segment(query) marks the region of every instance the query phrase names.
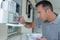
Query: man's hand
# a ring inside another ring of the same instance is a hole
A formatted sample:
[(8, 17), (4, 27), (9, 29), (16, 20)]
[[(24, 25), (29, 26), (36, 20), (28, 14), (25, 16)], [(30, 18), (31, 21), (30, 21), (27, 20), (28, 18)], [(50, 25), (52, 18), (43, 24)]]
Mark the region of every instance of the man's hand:
[(25, 22), (24, 17), (22, 16), (20, 16), (18, 20), (20, 23), (24, 24)]
[(39, 37), (35, 39), (38, 40), (48, 40), (46, 38), (40, 37), (42, 38)]
[(29, 28), (34, 28), (35, 24), (34, 22), (30, 23), (26, 22), (25, 21), (23, 16), (20, 16), (18, 20), (20, 23), (25, 24), (26, 27)]

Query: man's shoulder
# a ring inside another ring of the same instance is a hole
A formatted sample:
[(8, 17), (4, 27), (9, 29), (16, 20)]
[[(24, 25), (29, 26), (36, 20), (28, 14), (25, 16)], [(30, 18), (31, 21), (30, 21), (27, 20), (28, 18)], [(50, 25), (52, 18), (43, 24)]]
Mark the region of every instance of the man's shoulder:
[(54, 23), (58, 23), (56, 24), (60, 23), (60, 15), (59, 13), (54, 22)]

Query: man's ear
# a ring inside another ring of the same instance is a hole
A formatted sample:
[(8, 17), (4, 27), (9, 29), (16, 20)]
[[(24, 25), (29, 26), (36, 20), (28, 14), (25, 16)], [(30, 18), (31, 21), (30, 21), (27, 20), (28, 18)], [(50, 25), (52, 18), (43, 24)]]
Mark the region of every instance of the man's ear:
[(51, 11), (50, 9), (47, 9), (47, 13), (48, 15), (52, 12)]

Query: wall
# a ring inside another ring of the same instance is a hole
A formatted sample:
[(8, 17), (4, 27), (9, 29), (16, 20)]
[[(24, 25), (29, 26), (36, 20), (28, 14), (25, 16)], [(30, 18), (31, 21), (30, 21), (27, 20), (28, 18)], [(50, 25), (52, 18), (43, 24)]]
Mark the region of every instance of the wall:
[(47, 0), (50, 1), (53, 5), (54, 12), (59, 13), (60, 13), (60, 0)]
[(6, 40), (7, 38), (7, 34), (8, 36), (7, 32), (7, 28), (8, 28), (5, 24), (1, 24), (0, 22), (0, 40)]

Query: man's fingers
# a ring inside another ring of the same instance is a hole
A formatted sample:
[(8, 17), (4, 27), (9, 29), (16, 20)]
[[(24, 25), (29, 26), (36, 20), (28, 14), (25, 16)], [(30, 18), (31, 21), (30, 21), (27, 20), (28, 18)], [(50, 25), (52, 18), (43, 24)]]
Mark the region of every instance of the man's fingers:
[(24, 17), (22, 16), (20, 16), (18, 20), (20, 23), (24, 23), (25, 21), (24, 22)]
[(24, 19), (23, 15), (22, 17), (21, 15), (18, 19), (19, 22), (21, 19)]

